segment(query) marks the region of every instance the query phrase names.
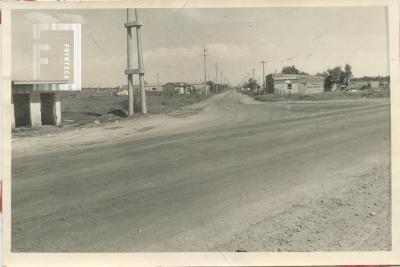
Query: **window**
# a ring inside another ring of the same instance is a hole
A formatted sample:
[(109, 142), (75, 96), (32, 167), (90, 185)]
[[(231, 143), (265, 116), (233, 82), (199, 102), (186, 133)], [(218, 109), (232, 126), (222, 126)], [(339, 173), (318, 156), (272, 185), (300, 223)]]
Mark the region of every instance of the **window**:
[(292, 84), (291, 83), (287, 83), (287, 89), (290, 90), (292, 89)]

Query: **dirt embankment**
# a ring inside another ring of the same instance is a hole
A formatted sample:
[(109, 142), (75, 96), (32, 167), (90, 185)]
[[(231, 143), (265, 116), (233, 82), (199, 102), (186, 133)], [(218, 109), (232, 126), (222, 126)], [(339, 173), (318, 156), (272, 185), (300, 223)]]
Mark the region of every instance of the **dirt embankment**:
[[(390, 164), (385, 164), (357, 177), (349, 177), (350, 182), (345, 184), (345, 188), (337, 188), (316, 198), (310, 196), (301, 202), (294, 204), (291, 208), (273, 216), (267, 216), (261, 221), (257, 222), (244, 231), (238, 233), (228, 242), (221, 244), (216, 248), (220, 251), (236, 251), (241, 252), (252, 251), (286, 251), (290, 252), (301, 251), (340, 251), (344, 249), (348, 251), (375, 251), (391, 249), (391, 198), (387, 191), (390, 186)], [(361, 237), (355, 240), (355, 236)]]

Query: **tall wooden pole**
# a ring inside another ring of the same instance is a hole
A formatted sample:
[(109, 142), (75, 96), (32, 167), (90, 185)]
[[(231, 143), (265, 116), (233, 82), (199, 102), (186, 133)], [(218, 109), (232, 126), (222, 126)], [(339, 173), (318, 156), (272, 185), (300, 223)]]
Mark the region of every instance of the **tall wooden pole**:
[(253, 91), (255, 94), (256, 90), (255, 75), (254, 77), (255, 70), (253, 66), (252, 72), (253, 86)]
[(215, 93), (218, 93), (219, 90), (218, 85), (218, 66), (219, 65), (215, 64)]
[(157, 73), (157, 90), (160, 91), (159, 80), (159, 73)]
[(207, 76), (206, 61), (207, 53), (206, 55), (207, 50), (204, 46), (203, 55), (202, 55), (204, 58), (204, 78), (205, 92), (206, 96), (208, 94), (207, 81)]
[[(128, 70), (132, 69), (134, 64), (133, 55), (133, 39), (132, 28), (130, 27), (126, 27), (127, 29), (127, 70)], [(130, 116), (134, 115), (134, 104), (133, 83), (133, 74), (131, 73), (127, 73), (128, 81), (128, 116)], [(127, 9), (127, 22), (129, 22), (131, 18), (129, 9)]]
[(265, 71), (264, 64), (268, 62), (266, 61), (261, 61), (260, 63), (262, 64), (263, 76), (263, 87), (264, 95), (266, 90), (265, 81)]
[[(141, 31), (141, 27), (136, 27), (137, 43), (138, 60), (139, 76), (139, 85), (141, 97), (141, 109), (143, 114), (146, 114), (147, 112), (146, 98), (144, 80), (144, 65), (143, 61), (142, 42)], [(135, 9), (135, 14), (136, 22), (139, 23), (139, 17), (137, 9)]]

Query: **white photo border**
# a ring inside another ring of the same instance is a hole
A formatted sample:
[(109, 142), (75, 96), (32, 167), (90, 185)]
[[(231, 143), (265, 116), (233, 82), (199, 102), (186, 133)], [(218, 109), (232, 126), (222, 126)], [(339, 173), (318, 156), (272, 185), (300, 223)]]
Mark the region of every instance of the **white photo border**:
[[(400, 72), (399, 61), (399, 0), (303, 0), (299, 1), (289, 0), (276, 1), (258, 0), (191, 0), (148, 0), (146, 1), (87, 1), (73, 2), (65, 1), (61, 2), (39, 1), (34, 2), (16, 1), (5, 1), (1, 2), (2, 16), (2, 89), (1, 95), (2, 107), (2, 145), (3, 213), (3, 264), (10, 267), (21, 266), (66, 266), (116, 266), (120, 267), (127, 266), (262, 266), (337, 265), (395, 265), (400, 264), (400, 168), (399, 160), (400, 150), (400, 97), (399, 76)], [(294, 6), (309, 7), (386, 6), (388, 12), (389, 57), (391, 84), (391, 134), (392, 214), (392, 251), (362, 252), (254, 252), (241, 253), (229, 252), (151, 253), (11, 253), (11, 246), (11, 101), (11, 11), (17, 9), (112, 9), (135, 8), (201, 8), (238, 7), (292, 7)]]

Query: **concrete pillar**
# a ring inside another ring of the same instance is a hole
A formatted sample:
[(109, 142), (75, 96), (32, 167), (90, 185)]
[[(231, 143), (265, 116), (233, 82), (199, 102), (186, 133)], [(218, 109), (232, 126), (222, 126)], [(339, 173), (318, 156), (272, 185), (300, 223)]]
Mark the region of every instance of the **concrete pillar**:
[(10, 112), (11, 118), (11, 127), (14, 128), (15, 128), (15, 122), (14, 107), (13, 96), (12, 94), (11, 101), (11, 108)]
[(30, 95), (30, 106), (31, 120), (32, 126), (42, 126), (41, 119), (41, 110), (40, 93), (36, 92), (32, 92)]
[(62, 124), (61, 109), (61, 97), (59, 93), (55, 93), (55, 109), (56, 121), (56, 125), (58, 125), (58, 126)]

